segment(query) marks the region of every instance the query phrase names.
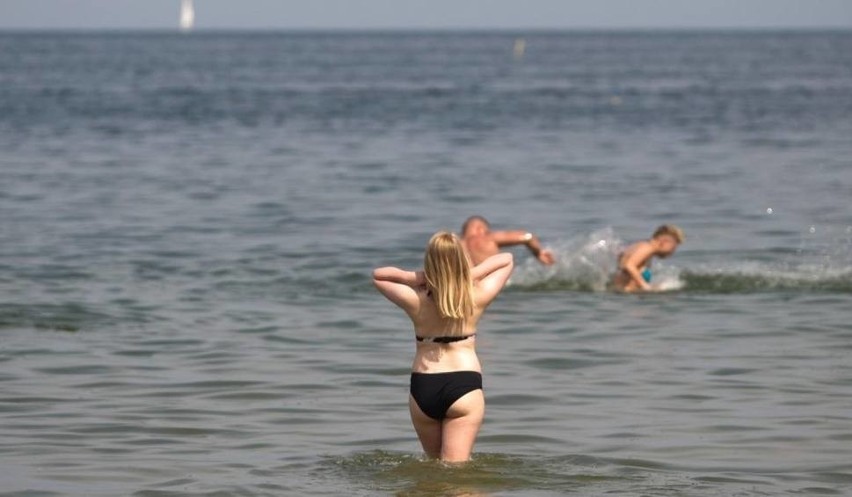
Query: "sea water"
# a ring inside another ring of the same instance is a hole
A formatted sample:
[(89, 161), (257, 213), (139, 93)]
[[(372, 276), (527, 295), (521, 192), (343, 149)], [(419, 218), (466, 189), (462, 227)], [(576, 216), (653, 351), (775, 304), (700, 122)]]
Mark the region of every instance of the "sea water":
[[(852, 36), (849, 32), (327, 33), (17, 33), (0, 36), (0, 496), (229, 496), (336, 495), (462, 496), (644, 495), (699, 496), (852, 495)], [(407, 377), (414, 346), (409, 322), (370, 285), (370, 269), (383, 264), (417, 268), (430, 233), (458, 227), (469, 214), (485, 215), (496, 228), (536, 232), (559, 260), (545, 269), (518, 248), (512, 281), (482, 321), (477, 345), (484, 367), (487, 414), (472, 464), (455, 468), (423, 460), (407, 414)], [(688, 239), (675, 256), (654, 264), (655, 280), (666, 293), (620, 296), (604, 291), (618, 251), (666, 221), (681, 225)], [(513, 53), (518, 37), (526, 41), (522, 56)]]

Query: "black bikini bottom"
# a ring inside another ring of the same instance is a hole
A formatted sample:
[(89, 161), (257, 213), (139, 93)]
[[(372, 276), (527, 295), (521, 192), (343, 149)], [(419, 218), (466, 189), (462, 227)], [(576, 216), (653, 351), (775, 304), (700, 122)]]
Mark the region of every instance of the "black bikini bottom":
[(444, 419), (449, 408), (458, 400), (469, 392), (482, 389), (482, 374), (474, 371), (458, 371), (445, 373), (418, 373), (414, 372), (411, 374), (410, 393), (421, 410), (429, 417), (438, 420)]

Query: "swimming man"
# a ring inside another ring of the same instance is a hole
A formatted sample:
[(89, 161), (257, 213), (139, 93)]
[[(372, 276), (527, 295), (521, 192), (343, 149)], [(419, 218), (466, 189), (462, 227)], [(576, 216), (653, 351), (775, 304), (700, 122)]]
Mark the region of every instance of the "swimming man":
[(657, 228), (651, 239), (638, 242), (630, 246), (618, 255), (618, 270), (613, 279), (613, 286), (615, 290), (624, 292), (651, 291), (655, 290), (651, 284), (652, 276), (650, 264), (653, 257), (665, 258), (671, 256), (684, 240), (683, 231), (675, 225), (667, 224)]
[(542, 264), (549, 265), (554, 264), (554, 257), (551, 251), (542, 248), (539, 238), (527, 231), (520, 230), (510, 231), (490, 231), (490, 225), (486, 219), (480, 216), (472, 216), (466, 220), (462, 227), (462, 238), (463, 244), (472, 260), (473, 264), (477, 265), (499, 252), (502, 247), (518, 245), (525, 245), (530, 251)]

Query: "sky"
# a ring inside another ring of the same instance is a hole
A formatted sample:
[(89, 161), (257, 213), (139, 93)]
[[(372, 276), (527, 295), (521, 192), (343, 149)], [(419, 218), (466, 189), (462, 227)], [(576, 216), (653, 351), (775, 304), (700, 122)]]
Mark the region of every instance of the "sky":
[[(515, 28), (519, 29), (626, 28), (769, 28), (789, 27), (812, 28), (828, 27), (852, 29), (852, 0), (195, 0), (197, 29), (392, 29)], [(178, 22), (179, 0), (0, 0), (0, 29), (175, 29)]]

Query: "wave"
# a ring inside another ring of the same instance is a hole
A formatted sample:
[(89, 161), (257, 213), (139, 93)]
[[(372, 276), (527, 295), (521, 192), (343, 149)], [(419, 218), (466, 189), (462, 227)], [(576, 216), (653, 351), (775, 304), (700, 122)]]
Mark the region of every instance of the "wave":
[(773, 268), (769, 265), (752, 269), (728, 269), (684, 270), (677, 276), (683, 284), (683, 290), (688, 291), (712, 293), (751, 293), (771, 291), (843, 293), (852, 293), (852, 268), (836, 270), (802, 267), (790, 269)]
[[(769, 262), (737, 261), (724, 264), (698, 264), (686, 269), (669, 262), (654, 261), (654, 285), (657, 290), (665, 292), (726, 293), (799, 292), (852, 293), (852, 265), (847, 257), (838, 258), (846, 263), (829, 262), (811, 263), (803, 255), (801, 261), (773, 261)], [(586, 235), (550, 246), (557, 258), (556, 264), (547, 268), (530, 259), (519, 266), (510, 283), (511, 288), (522, 291), (559, 291), (602, 292), (607, 291), (609, 281), (616, 268), (617, 255), (626, 245), (609, 227)]]
[(78, 303), (48, 304), (28, 304), (0, 303), (0, 329), (29, 328), (55, 331), (76, 332), (93, 324), (104, 321), (107, 316), (93, 309)]

